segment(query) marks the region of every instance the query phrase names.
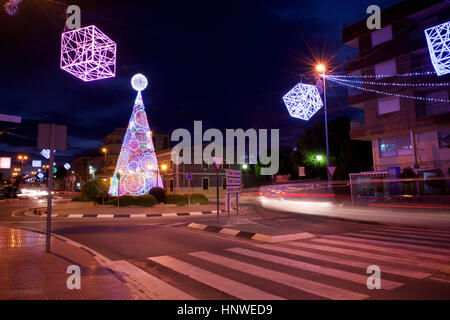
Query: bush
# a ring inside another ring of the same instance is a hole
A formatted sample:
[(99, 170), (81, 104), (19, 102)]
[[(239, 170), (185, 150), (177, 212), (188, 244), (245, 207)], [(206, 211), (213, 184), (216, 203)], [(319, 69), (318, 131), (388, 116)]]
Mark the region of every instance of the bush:
[[(121, 196), (119, 200), (120, 204), (119, 203), (120, 207), (131, 206), (151, 207), (158, 203), (157, 199), (152, 195), (148, 195), (136, 196), (124, 195), (126, 196)], [(105, 202), (106, 203), (104, 204), (117, 206), (118, 202), (117, 197), (109, 200)]]
[[(183, 194), (171, 193), (172, 194), (167, 194), (164, 203), (169, 204), (174, 204), (182, 206), (183, 205), (187, 205), (188, 203), (188, 196), (187, 194)], [(190, 199), (190, 203), (193, 204), (208, 204), (208, 198), (203, 194), (191, 194)]]
[(188, 200), (187, 195), (183, 194), (171, 193), (172, 194), (167, 194), (164, 201), (165, 204), (175, 204), (180, 206), (185, 205), (187, 204)]
[(208, 204), (209, 202), (207, 197), (203, 194), (191, 194), (190, 200), (191, 204)]
[(149, 194), (154, 196), (158, 202), (164, 202), (166, 195), (166, 193), (164, 189), (160, 187), (154, 187), (150, 189)]
[(77, 195), (73, 197), (72, 197), (71, 201), (79, 201), (83, 202), (90, 201), (88, 198), (83, 195)]
[(94, 200), (98, 197), (107, 197), (108, 193), (108, 185), (105, 181), (101, 180), (93, 180), (88, 182), (84, 185), (83, 186), (81, 190), (83, 196), (87, 198), (89, 200)]

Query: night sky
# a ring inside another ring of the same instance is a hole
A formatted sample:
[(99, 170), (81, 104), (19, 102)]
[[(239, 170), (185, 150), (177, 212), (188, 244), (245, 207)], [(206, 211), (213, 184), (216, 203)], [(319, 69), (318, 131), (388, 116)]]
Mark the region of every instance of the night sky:
[[(68, 125), (68, 150), (58, 153), (68, 159), (75, 155), (91, 152), (102, 145), (101, 138), (117, 127), (126, 127), (130, 116), (136, 92), (131, 88), (130, 79), (136, 73), (144, 73), (151, 83), (143, 95), (151, 129), (157, 133), (170, 133), (177, 128), (193, 129), (193, 120), (203, 120), (204, 131), (208, 128), (280, 128), (281, 145), (292, 146), (296, 136), (307, 123), (301, 120), (290, 118), (280, 98), (300, 80), (300, 73), (310, 73), (316, 60), (325, 58), (341, 72), (345, 56), (355, 51), (342, 45), (341, 35), (343, 23), (358, 16), (364, 17), (367, 6), (373, 4), (373, 0), (321, 1), (256, 1), (250, 0), (226, 1), (68, 1), (81, 7), (82, 26), (94, 24), (118, 44), (116, 78), (85, 83), (59, 68), (60, 37), (65, 21), (64, 7), (44, 0), (23, 0), (18, 15), (8, 16), (3, 9), (3, 0), (0, 15), (0, 113), (19, 115), (23, 117), (23, 124), (0, 123), (0, 128), (14, 134), (3, 133), (0, 137), (0, 150), (2, 154), (9, 152), (36, 152), (37, 122), (52, 122)], [(342, 115), (357, 117), (361, 111), (346, 106), (346, 92), (341, 88), (330, 88), (329, 93), (329, 111), (331, 118)], [(323, 112), (319, 112), (311, 120), (323, 119)], [(303, 80), (312, 84), (311, 79)]]

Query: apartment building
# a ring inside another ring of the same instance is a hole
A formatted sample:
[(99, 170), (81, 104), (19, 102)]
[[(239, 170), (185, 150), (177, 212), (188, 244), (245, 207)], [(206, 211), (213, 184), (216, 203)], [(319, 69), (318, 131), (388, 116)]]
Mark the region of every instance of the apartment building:
[[(364, 110), (364, 118), (352, 121), (350, 135), (352, 139), (372, 141), (373, 165), (375, 171), (382, 172), (387, 171), (389, 167), (412, 167), (419, 173), (428, 172), (433, 175), (450, 176), (450, 103), (430, 102), (348, 88), (348, 105)], [(431, 0), (423, 1), (407, 0), (393, 5), (381, 11), (382, 28), (378, 30), (369, 30), (366, 25), (367, 16), (357, 22), (345, 26), (342, 33), (344, 44), (357, 49), (357, 53), (348, 57), (345, 69), (347, 75), (355, 76), (374, 75), (381, 76), (375, 79), (361, 77), (360, 80), (387, 83), (423, 83), (450, 82), (450, 75), (437, 76), (432, 74), (412, 77), (402, 77), (396, 75), (408, 73), (421, 73), (434, 71), (429, 54), (424, 29), (449, 21), (450, 17), (450, 2)], [(448, 100), (450, 95), (450, 88), (446, 86), (420, 87), (408, 86), (384, 86), (363, 83), (361, 87), (406, 96), (437, 98)]]

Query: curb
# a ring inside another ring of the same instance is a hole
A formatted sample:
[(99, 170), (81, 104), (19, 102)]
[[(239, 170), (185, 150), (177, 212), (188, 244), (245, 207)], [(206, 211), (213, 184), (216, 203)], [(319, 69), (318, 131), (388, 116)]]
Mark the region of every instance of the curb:
[[(52, 217), (63, 218), (144, 218), (159, 217), (182, 216), (194, 216), (203, 215), (216, 214), (217, 212), (215, 209), (210, 211), (185, 212), (173, 213), (146, 214), (52, 214)], [(39, 217), (43, 218), (47, 216), (45, 213), (41, 215), (27, 215), (26, 217)], [(228, 211), (223, 210), (219, 210), (219, 213), (224, 213)]]
[(258, 233), (243, 231), (235, 229), (220, 227), (206, 225), (204, 224), (190, 223), (187, 227), (204, 231), (223, 234), (262, 242), (271, 243), (276, 243), (288, 241), (309, 239), (315, 237), (315, 235), (305, 232), (292, 234), (276, 235), (275, 236)]

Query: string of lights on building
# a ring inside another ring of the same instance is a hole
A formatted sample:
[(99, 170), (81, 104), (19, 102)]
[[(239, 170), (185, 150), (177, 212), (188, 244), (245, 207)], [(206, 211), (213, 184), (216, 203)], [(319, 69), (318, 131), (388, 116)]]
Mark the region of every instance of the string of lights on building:
[(446, 99), (435, 98), (427, 97), (413, 96), (401, 94), (382, 91), (379, 90), (366, 88), (348, 83), (343, 82), (339, 80), (326, 76), (327, 79), (338, 84), (344, 85), (345, 86), (350, 87), (363, 91), (365, 91), (379, 94), (391, 96), (395, 96), (400, 98), (404, 98), (418, 100), (430, 102), (450, 103), (450, 100)]
[(336, 79), (343, 82), (353, 84), (358, 84), (386, 86), (408, 87), (433, 87), (450, 86), (450, 82), (436, 83), (404, 83), (386, 82), (382, 82), (366, 81), (360, 80), (354, 79), (356, 80), (342, 79), (338, 78), (333, 75), (327, 75), (326, 78), (331, 80), (332, 79)]
[(427, 76), (431, 76), (436, 75), (436, 72), (432, 71), (427, 71), (429, 72), (422, 72), (404, 73), (388, 74), (368, 75), (347, 75), (341, 74), (343, 75), (337, 74), (331, 74), (333, 75), (328, 74), (327, 77), (331, 76), (335, 78), (376, 78), (397, 77), (406, 77)]

